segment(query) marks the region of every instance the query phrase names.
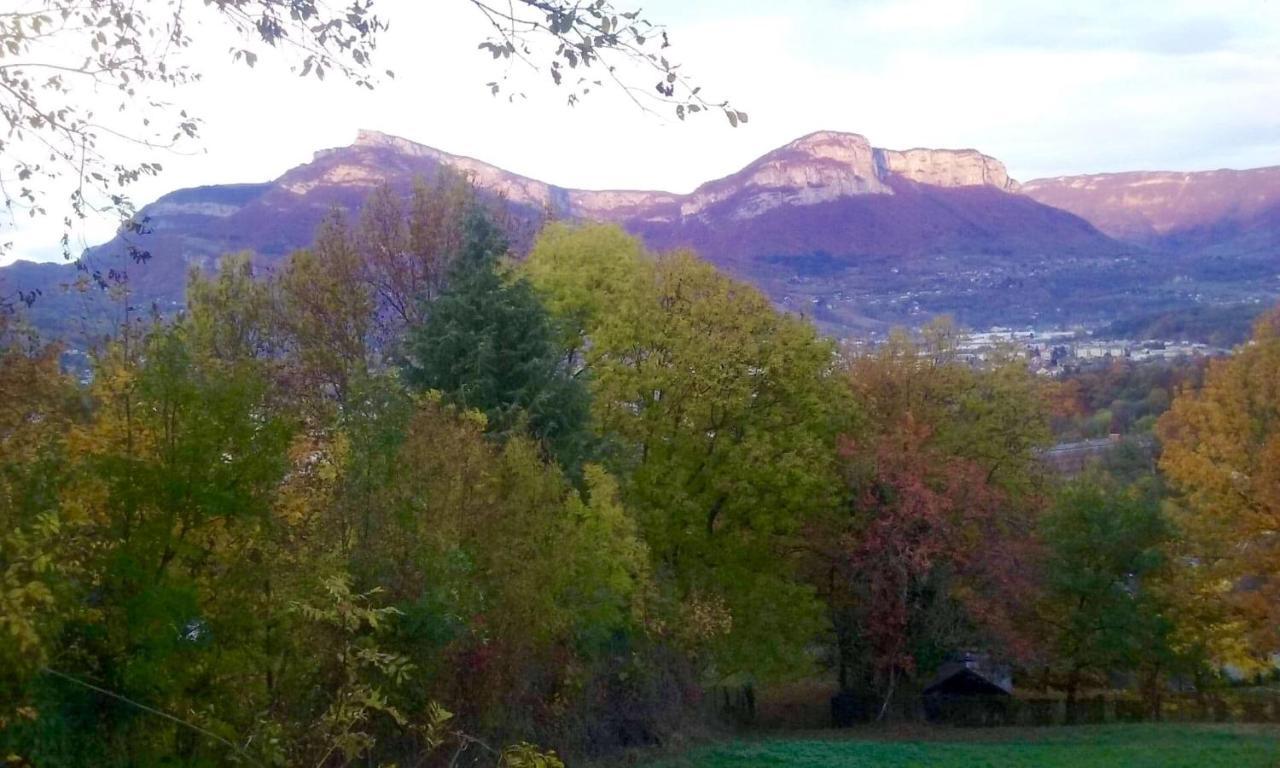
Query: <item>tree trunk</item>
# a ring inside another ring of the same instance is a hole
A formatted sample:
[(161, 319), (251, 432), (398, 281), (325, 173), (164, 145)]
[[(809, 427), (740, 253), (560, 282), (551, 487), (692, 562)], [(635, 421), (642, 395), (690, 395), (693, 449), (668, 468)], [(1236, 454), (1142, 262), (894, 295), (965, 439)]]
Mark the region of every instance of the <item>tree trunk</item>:
[(895, 691), (896, 683), (896, 665), (890, 668), (889, 684), (887, 692), (877, 717), (877, 722), (883, 721)]
[(1162, 719), (1162, 687), (1160, 681), (1161, 670), (1158, 664), (1152, 667), (1148, 675), (1146, 683), (1147, 693), (1147, 705), (1151, 719), (1159, 723)]
[(1065, 713), (1066, 723), (1070, 725), (1076, 724), (1078, 717), (1077, 695), (1080, 681), (1080, 668), (1077, 666), (1073, 666), (1068, 678), (1066, 689), (1066, 709)]

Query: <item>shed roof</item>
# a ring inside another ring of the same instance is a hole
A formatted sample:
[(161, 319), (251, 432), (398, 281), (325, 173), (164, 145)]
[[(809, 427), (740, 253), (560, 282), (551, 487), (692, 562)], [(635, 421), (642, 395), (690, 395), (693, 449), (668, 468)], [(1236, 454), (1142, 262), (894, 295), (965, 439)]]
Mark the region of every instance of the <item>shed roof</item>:
[(995, 664), (984, 654), (967, 653), (940, 666), (934, 678), (923, 690), (926, 695), (934, 693), (959, 693), (975, 695), (987, 694), (992, 695), (1000, 694), (1011, 695), (1013, 691), (1012, 678), (1007, 666)]

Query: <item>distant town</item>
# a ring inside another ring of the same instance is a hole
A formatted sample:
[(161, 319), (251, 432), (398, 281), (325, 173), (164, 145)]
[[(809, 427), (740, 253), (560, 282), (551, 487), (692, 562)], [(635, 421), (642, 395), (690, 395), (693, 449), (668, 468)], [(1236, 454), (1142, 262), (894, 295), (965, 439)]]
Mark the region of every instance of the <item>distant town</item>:
[(1055, 376), (1119, 360), (1138, 362), (1171, 361), (1186, 358), (1228, 355), (1229, 350), (1191, 341), (1147, 339), (1143, 340), (1095, 338), (1082, 330), (1017, 330), (995, 327), (986, 331), (969, 333), (959, 346), (961, 358), (976, 363), (984, 362), (992, 355), (998, 352), (1017, 354), (1027, 359), (1030, 369), (1040, 375)]

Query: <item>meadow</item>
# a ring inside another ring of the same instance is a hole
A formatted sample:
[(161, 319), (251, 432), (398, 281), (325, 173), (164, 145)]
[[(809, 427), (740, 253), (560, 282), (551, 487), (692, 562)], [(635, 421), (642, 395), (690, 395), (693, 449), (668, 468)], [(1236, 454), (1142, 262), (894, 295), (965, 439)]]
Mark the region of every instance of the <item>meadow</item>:
[(768, 768), (917, 768), (1151, 768), (1262, 768), (1280, 765), (1280, 728), (1232, 725), (1142, 724), (1067, 728), (1017, 728), (982, 730), (899, 728), (888, 730), (854, 729), (847, 737), (779, 738), (739, 741), (698, 748), (680, 757), (649, 764), (649, 768)]

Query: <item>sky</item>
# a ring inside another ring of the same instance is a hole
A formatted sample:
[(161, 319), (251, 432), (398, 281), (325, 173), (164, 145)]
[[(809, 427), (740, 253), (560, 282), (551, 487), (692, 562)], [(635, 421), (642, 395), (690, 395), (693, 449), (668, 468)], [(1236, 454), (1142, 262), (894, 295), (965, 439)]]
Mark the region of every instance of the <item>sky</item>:
[[(180, 187), (269, 180), (310, 159), (314, 150), (350, 144), (359, 128), (379, 130), (565, 187), (689, 190), (704, 181), (731, 173), (767, 151), (814, 130), (856, 131), (882, 147), (976, 148), (1003, 161), (1014, 178), (1142, 169), (1196, 170), (1280, 165), (1280, 0), (1123, 0), (786, 0), (651, 0), (642, 6), (648, 18), (668, 25), (672, 56), (712, 99), (727, 98), (751, 120), (735, 130), (717, 113), (684, 122), (641, 111), (617, 91), (594, 92), (573, 108), (545, 76), (512, 69), (514, 82), (528, 97), (511, 103), (484, 87), (506, 70), (475, 46), (488, 35), (484, 21), (467, 0), (377, 0), (376, 7), (392, 26), (380, 39), (375, 65), (397, 73), (369, 93), (333, 77), (321, 83), (292, 76), (286, 56), (264, 56), (253, 70), (231, 62), (224, 32), (208, 26), (187, 55), (204, 73), (204, 81), (169, 95), (205, 120), (199, 142), (180, 153), (161, 152), (165, 172), (131, 188), (139, 203)], [(13, 247), (0, 261), (59, 258), (60, 214), (18, 224)], [(108, 239), (115, 223), (107, 217), (89, 220), (75, 233), (81, 245)]]

